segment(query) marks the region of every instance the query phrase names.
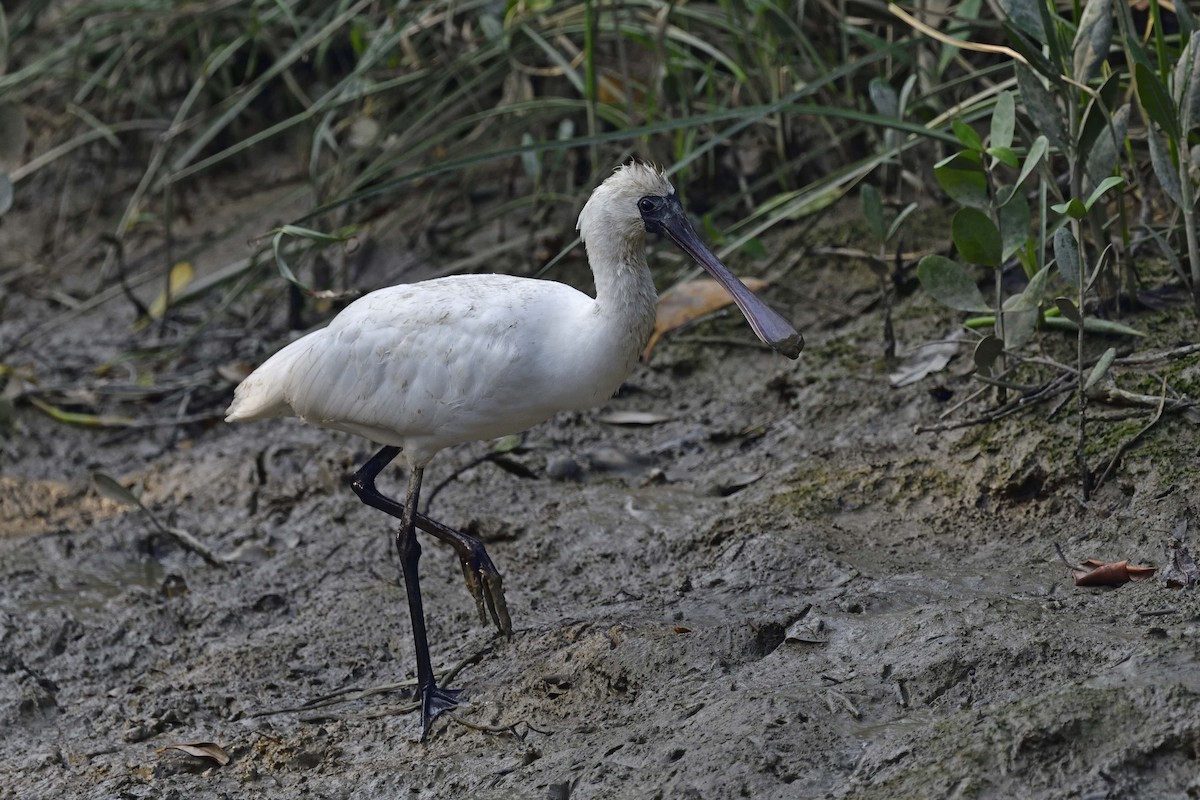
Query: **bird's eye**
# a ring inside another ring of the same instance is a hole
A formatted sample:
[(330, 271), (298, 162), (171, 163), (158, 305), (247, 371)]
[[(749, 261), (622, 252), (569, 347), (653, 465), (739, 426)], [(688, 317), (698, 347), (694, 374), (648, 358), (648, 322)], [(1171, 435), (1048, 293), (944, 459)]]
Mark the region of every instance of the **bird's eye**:
[(648, 196), (641, 198), (638, 202), (638, 208), (641, 213), (653, 213), (657, 208), (657, 204), (656, 199)]

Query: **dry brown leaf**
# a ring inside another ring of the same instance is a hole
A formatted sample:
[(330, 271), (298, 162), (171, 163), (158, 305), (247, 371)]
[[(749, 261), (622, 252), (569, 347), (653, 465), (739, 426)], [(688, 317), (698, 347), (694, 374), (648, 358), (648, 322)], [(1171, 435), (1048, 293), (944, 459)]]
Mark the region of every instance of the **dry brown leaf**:
[(1142, 566), (1130, 566), (1127, 560), (1115, 562), (1104, 562), (1090, 558), (1080, 566), (1072, 568), (1072, 575), (1076, 586), (1120, 586), (1131, 581), (1150, 579), (1156, 572), (1158, 568)]
[(157, 749), (156, 753), (160, 754), (168, 750), (178, 750), (194, 757), (211, 759), (221, 766), (225, 766), (231, 759), (224, 749), (215, 743), (207, 742), (173, 744)]
[[(654, 331), (641, 356), (643, 363), (648, 363), (653, 349), (664, 334), (733, 303), (732, 296), (716, 281), (710, 278), (702, 278), (676, 285), (661, 296), (658, 302)], [(756, 278), (739, 278), (751, 291), (757, 292), (768, 285), (767, 281)]]

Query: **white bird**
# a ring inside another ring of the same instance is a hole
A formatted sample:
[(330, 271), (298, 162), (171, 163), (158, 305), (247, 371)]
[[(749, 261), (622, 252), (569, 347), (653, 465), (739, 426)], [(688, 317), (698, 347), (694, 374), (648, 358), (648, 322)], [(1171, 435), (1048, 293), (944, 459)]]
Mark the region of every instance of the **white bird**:
[[(424, 739), (435, 716), (456, 704), (459, 691), (437, 687), (432, 669), (418, 579), (419, 546), (415, 533), (416, 526), (453, 546), (461, 560), (466, 581), (483, 619), (485, 605), (501, 632), (512, 631), (499, 573), (479, 540), (437, 522), (416, 511), (424, 467), (437, 452), (453, 445), (521, 432), (560, 411), (592, 408), (613, 395), (632, 368), (655, 323), (656, 292), (645, 256), (645, 233), (664, 233), (726, 287), (758, 336), (781, 354), (796, 359), (803, 345), (802, 337), (787, 321), (755, 297), (699, 240), (664, 173), (645, 164), (632, 163), (620, 167), (592, 193), (577, 221), (595, 279), (596, 298), (558, 282), (499, 275), (459, 275), (377, 290), (348, 305), (328, 326), (298, 339), (272, 356), (238, 386), (225, 420), (232, 422), (295, 414), (311, 424), (357, 434), (385, 446), (353, 476), (352, 488), (363, 502), (402, 520), (396, 537), (413, 626)], [(382, 469), (401, 453), (411, 470), (404, 504), (378, 493), (373, 482)]]

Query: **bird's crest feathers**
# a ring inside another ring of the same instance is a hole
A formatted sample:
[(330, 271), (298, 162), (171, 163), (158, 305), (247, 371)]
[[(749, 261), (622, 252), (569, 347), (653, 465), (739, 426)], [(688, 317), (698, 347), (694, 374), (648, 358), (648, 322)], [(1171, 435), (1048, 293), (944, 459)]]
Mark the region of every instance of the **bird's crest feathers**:
[(636, 202), (643, 197), (652, 196), (666, 197), (674, 195), (675, 191), (661, 168), (644, 162), (632, 161), (618, 167), (592, 194), (580, 214), (577, 225), (583, 239), (587, 241), (589, 232), (605, 228), (609, 231), (627, 229), (631, 227), (644, 231)]

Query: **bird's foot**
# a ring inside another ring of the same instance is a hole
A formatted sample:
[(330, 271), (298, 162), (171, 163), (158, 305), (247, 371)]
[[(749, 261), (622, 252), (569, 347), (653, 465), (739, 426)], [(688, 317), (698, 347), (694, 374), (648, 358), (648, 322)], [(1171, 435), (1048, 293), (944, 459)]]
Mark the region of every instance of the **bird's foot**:
[(458, 706), (462, 690), (456, 689), (443, 689), (431, 684), (418, 690), (421, 701), (421, 707), (422, 727), (421, 740), (425, 741), (434, 720), (443, 712)]
[(500, 632), (506, 636), (511, 635), (512, 631), (511, 619), (508, 611), (502, 584), (502, 577), (481, 545), (462, 558), (462, 566), (467, 588), (475, 600), (481, 621), (487, 623), (489, 616)]

